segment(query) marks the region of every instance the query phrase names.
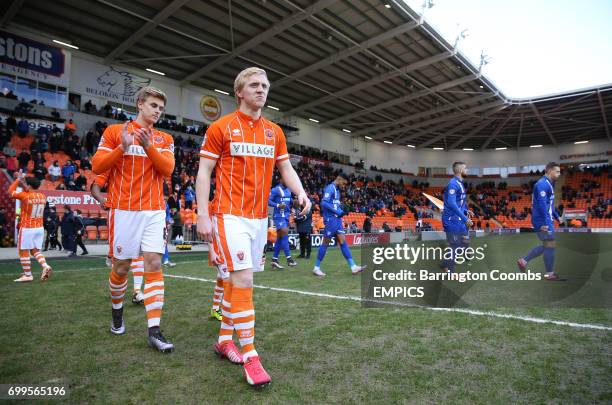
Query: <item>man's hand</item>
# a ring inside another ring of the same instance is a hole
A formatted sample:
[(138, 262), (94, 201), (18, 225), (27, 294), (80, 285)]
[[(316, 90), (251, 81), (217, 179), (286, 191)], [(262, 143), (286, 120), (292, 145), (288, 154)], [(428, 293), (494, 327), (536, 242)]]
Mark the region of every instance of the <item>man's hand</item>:
[(208, 244), (209, 248), (209, 256), (211, 260), (211, 262), (215, 265), (221, 264), (219, 256), (216, 253), (213, 248), (212, 243), (210, 243)]
[(212, 242), (213, 232), (211, 220), (208, 215), (198, 215), (197, 224), (197, 234), (203, 241), (208, 242)]
[(466, 213), (469, 219), (470, 218), (471, 218), (475, 216), (474, 212), (470, 210), (467, 210)]
[(21, 185), (26, 185), (26, 176), (22, 169), (21, 168), (17, 174), (17, 179)]
[(468, 220), (466, 222), (466, 226), (468, 227), (472, 227), (474, 223), (473, 222), (472, 220), (468, 218)]
[(151, 129), (139, 128), (134, 133), (134, 137), (135, 139), (145, 150), (148, 149), (151, 144), (150, 140), (151, 134)]
[(549, 227), (546, 225), (544, 225), (540, 227), (540, 231), (543, 232), (547, 232), (549, 231)]
[(133, 140), (133, 135), (132, 135), (128, 133), (128, 129), (129, 121), (124, 123), (126, 124), (122, 127), (121, 134), (121, 144), (124, 151), (127, 151), (130, 145), (132, 144)]
[(304, 207), (303, 208), (299, 215), (306, 215), (310, 212), (312, 204), (305, 192), (303, 192), (298, 195), (297, 200), (300, 206)]

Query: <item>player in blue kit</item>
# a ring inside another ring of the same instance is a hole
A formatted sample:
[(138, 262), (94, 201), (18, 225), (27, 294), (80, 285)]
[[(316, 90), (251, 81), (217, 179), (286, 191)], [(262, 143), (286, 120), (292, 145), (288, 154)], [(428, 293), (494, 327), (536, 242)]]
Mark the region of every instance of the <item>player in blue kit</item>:
[(544, 280), (555, 281), (561, 280), (554, 271), (555, 241), (553, 220), (559, 221), (559, 215), (556, 210), (554, 204), (554, 182), (561, 176), (560, 165), (554, 162), (549, 162), (545, 168), (545, 175), (536, 182), (533, 189), (532, 200), (532, 215), (531, 219), (533, 227), (542, 243), (542, 245), (534, 247), (526, 256), (518, 259), (517, 264), (521, 271), (525, 271), (529, 261), (543, 254), (546, 273), (544, 276)]
[(290, 212), (292, 205), (292, 196), (291, 192), (286, 186), (282, 177), (276, 186), (271, 190), (267, 206), (274, 207), (273, 218), (274, 224), (277, 230), (277, 239), (274, 245), (274, 250), (271, 265), (279, 270), (284, 268), (278, 263), (278, 258), (281, 248), (284, 252), (287, 260), (287, 265), (292, 267), (297, 265), (296, 261), (291, 257), (288, 234)]
[(332, 237), (336, 236), (336, 241), (340, 246), (342, 253), (349, 265), (353, 275), (359, 274), (367, 266), (359, 266), (355, 264), (345, 239), (345, 232), (342, 222), (342, 216), (345, 215), (340, 206), (340, 190), (346, 186), (348, 180), (342, 175), (338, 175), (334, 181), (325, 187), (323, 195), (320, 205), (325, 227), (323, 240), (318, 252), (316, 263), (313, 270), (313, 274), (320, 277), (326, 276), (321, 270), (320, 265), (326, 253), (327, 249)]
[(467, 165), (463, 162), (455, 162), (452, 167), (454, 175), (449, 182), (444, 193), (444, 208), (442, 212), (442, 221), (447, 241), (452, 250), (451, 258), (443, 261), (443, 266), (446, 272), (453, 273), (455, 265), (455, 259), (458, 250), (467, 247), (469, 243), (469, 228), (474, 224), (470, 218), (473, 214), (467, 209), (467, 197), (466, 188), (463, 180), (467, 173)]

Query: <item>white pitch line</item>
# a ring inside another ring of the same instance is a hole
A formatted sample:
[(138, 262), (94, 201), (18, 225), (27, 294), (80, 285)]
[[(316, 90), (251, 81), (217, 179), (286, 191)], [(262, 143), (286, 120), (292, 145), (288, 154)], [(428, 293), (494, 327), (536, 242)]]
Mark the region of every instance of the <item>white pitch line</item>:
[[(463, 313), (471, 315), (493, 317), (507, 319), (512, 319), (541, 324), (551, 324), (582, 329), (592, 329), (597, 330), (612, 331), (612, 327), (594, 324), (587, 324), (554, 320), (549, 319), (532, 317), (486, 311), (456, 308), (439, 308), (405, 304), (401, 303), (371, 300), (364, 299), (358, 296), (345, 296), (283, 288), (274, 287), (259, 285), (254, 285), (254, 288), (262, 289), (281, 292), (288, 292), (303, 295), (352, 301), (361, 302), (370, 302), (412, 307), (434, 311), (453, 312)], [(217, 280), (188, 276), (164, 274), (165, 277), (213, 283)]]

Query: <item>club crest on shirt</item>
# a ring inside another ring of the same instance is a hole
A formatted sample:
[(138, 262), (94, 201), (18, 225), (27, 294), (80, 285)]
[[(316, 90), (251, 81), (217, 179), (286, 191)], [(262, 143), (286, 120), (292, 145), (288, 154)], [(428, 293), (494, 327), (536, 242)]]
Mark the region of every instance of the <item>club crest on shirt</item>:
[(163, 140), (164, 139), (160, 136), (156, 136), (154, 139), (155, 142), (157, 143), (161, 143)]
[(116, 248), (118, 253), (121, 253), (122, 251), (122, 247), (121, 246), (117, 246), (117, 248)]
[(264, 133), (266, 137), (268, 140), (272, 140), (274, 136), (274, 130), (272, 129), (266, 128), (264, 131)]
[(242, 136), (242, 134), (240, 130), (236, 128), (232, 130), (232, 136)]
[(245, 255), (243, 251), (238, 251), (236, 254), (239, 260), (239, 261), (243, 261)]
[(456, 191), (454, 189), (450, 189), (449, 192), (451, 194), (455, 194)]
[(541, 191), (540, 194), (542, 197), (546, 196), (546, 192), (545, 191)]

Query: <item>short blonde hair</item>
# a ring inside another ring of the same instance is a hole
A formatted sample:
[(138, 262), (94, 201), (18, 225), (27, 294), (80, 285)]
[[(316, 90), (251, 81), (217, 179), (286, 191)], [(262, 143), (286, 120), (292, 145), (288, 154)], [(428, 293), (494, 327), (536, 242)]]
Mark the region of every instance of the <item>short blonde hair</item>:
[(238, 92), (242, 90), (248, 78), (254, 75), (261, 74), (265, 76), (269, 86), (269, 80), (268, 80), (266, 71), (260, 68), (254, 67), (249, 67), (240, 72), (237, 76), (234, 83), (234, 93), (236, 101), (239, 106), (240, 103), (240, 99), (237, 94)]
[(163, 100), (165, 105), (167, 102), (167, 97), (165, 93), (159, 89), (151, 86), (145, 86), (140, 89), (136, 94), (136, 104), (141, 102), (145, 102), (148, 97), (153, 97), (158, 98)]

